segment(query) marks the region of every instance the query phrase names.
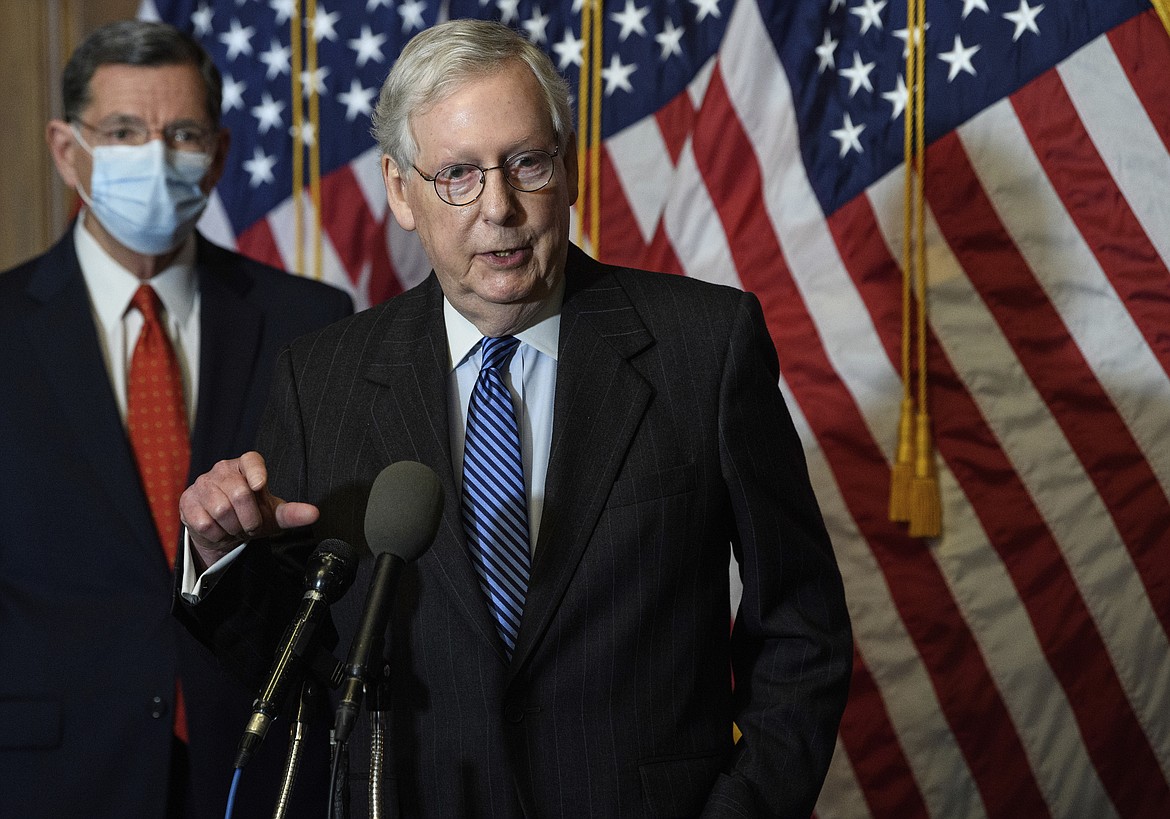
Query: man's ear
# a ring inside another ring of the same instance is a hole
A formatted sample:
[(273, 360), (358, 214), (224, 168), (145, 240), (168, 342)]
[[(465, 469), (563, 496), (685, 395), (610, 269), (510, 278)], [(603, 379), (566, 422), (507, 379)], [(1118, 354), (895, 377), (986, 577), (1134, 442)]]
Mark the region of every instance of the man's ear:
[(408, 202), (405, 187), (407, 183), (396, 163), (387, 155), (381, 155), (381, 167), (389, 206), (396, 220), (403, 229), (409, 231), (414, 231), (416, 227), (416, 222), (413, 210)]
[(85, 153), (83, 149), (77, 143), (72, 130), (68, 123), (62, 120), (56, 119), (48, 121), (45, 133), (46, 141), (57, 170), (64, 183), (70, 188), (77, 189), (81, 175), (77, 167), (78, 153)]
[(566, 142), (566, 149), (564, 153), (563, 160), (566, 173), (566, 181), (570, 205), (576, 204), (579, 194), (579, 178), (577, 138), (575, 132), (570, 132)]

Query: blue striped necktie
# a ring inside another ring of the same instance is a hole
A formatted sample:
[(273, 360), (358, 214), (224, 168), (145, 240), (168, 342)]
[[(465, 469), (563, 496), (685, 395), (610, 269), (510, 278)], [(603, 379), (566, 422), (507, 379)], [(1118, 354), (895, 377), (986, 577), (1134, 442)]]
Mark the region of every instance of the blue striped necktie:
[(516, 412), (503, 374), (520, 342), (514, 336), (484, 338), (481, 345), (483, 363), (469, 402), (464, 450), (462, 507), (464, 524), (471, 556), (509, 659), (515, 646), (528, 585), (531, 559), (530, 553), (527, 502)]

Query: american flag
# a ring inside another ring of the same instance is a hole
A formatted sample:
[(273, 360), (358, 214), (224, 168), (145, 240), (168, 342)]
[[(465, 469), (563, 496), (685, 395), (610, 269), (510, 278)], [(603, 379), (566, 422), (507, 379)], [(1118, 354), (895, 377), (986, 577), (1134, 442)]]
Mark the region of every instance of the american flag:
[[(726, 283), (755, 292), (762, 300), (781, 360), (781, 386), (804, 439), (811, 472), (844, 575), (857, 646), (851, 696), (817, 814), (822, 817), (1170, 817), (1170, 147), (1170, 15), (1144, 0), (931, 0), (926, 5), (926, 226), (929, 400), (943, 513), (943, 535), (922, 540), (888, 519), (888, 495), (901, 396), (903, 161), (907, 8), (895, 0), (612, 0), (602, 5), (600, 231), (584, 241), (601, 258)], [(426, 275), (419, 246), (388, 216), (367, 119), (374, 94), (399, 48), (416, 30), (452, 15), (501, 18), (545, 47), (576, 90), (584, 53), (580, 0), (316, 0), (313, 32), (319, 68), (303, 75), (318, 95), (323, 276), (352, 290), (360, 304), (376, 303)], [(295, 259), (290, 173), (292, 107), (289, 21), (300, 0), (155, 0), (143, 10), (194, 32), (215, 56), (228, 84), (223, 117), (234, 133), (233, 159), (203, 228), (213, 239), (289, 268)]]

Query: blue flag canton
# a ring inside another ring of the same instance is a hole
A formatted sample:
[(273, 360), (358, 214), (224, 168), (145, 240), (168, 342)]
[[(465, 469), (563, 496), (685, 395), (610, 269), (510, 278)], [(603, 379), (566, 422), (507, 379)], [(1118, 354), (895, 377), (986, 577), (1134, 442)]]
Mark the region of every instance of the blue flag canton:
[[(759, 0), (763, 17), (792, 88), (806, 170), (826, 215), (833, 212), (902, 162), (906, 102), (905, 63), (908, 39), (906, 3), (895, 0), (824, 0), (798, 3), (785, 0)], [(1096, 37), (1151, 7), (1147, 0), (1112, 0), (1108, 2), (1033, 0), (952, 0), (926, 3), (925, 72), (926, 139), (928, 143), (949, 132), (1053, 66)]]
[[(602, 89), (601, 137), (607, 138), (654, 113), (685, 89), (718, 50), (735, 0), (610, 0), (603, 8), (603, 48), (599, 75)], [(523, 0), (451, 0), (449, 16), (497, 20), (517, 30), (548, 53), (569, 86), (576, 105), (584, 50), (589, 47), (582, 39), (581, 0), (553, 4)]]
[[(224, 79), (222, 119), (232, 134), (232, 153), (218, 188), (234, 230), (238, 235), (290, 196), (293, 155), (293, 56), (290, 24), (296, 4), (294, 0), (154, 0), (162, 19), (191, 34), (210, 52)], [(435, 22), (440, 0), (318, 0), (310, 38), (307, 19), (301, 36), (302, 135), (306, 144), (318, 143), (322, 176), (343, 166), (374, 145), (370, 130), (370, 116), (386, 73), (408, 38)], [(310, 122), (308, 100), (311, 88), (316, 88), (318, 104), (317, 128)], [(308, 62), (309, 44), (315, 44), (317, 67), (310, 72)], [(309, 167), (304, 165), (307, 185)]]

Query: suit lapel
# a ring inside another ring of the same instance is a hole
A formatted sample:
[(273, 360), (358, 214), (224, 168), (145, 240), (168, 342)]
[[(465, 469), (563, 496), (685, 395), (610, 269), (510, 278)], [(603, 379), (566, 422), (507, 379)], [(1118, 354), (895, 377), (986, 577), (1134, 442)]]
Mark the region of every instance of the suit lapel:
[(163, 557), (117, 405), (100, 346), (86, 288), (74, 247), (72, 229), (42, 259), (29, 284), (27, 293), (41, 304), (27, 319), (28, 337), (40, 360), (40, 369), (57, 396), (57, 403), (73, 435), (60, 445), (76, 447), (79, 456), (96, 476), (93, 482), (110, 496), (110, 513), (121, 517), (137, 538), (163, 563)]
[(544, 634), (576, 570), (605, 505), (610, 490), (651, 397), (651, 388), (628, 360), (654, 342), (620, 284), (578, 250), (570, 248), (569, 279), (561, 320), (552, 448), (546, 482), (546, 498), (527, 599), (512, 668), (518, 668)]
[(467, 550), (461, 519), (461, 508), (452, 467), (448, 413), (447, 378), (450, 365), (443, 313), (443, 298), (434, 274), (424, 285), (393, 300), (394, 310), (372, 336), (382, 341), (362, 372), (373, 391), (370, 424), (377, 432), (385, 465), (403, 459), (415, 460), (432, 468), (438, 475), (444, 491), (444, 505), (438, 534), (430, 549), (419, 560), (419, 570), (437, 578), (477, 633), (504, 655)]
[(234, 258), (198, 237), (197, 266), (201, 304), (199, 396), (192, 438), (192, 452), (189, 482), (210, 468), (217, 453), (232, 453), (241, 448), (251, 447), (254, 442), (235, 440), (252, 390), (251, 384), (257, 361), (263, 326), (263, 313), (244, 298), (249, 282), (236, 268)]

